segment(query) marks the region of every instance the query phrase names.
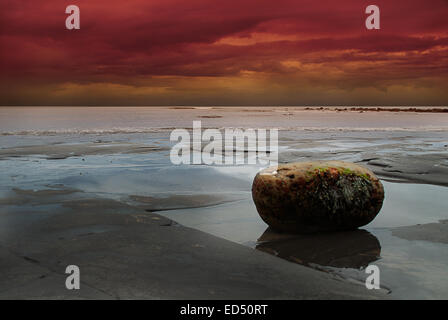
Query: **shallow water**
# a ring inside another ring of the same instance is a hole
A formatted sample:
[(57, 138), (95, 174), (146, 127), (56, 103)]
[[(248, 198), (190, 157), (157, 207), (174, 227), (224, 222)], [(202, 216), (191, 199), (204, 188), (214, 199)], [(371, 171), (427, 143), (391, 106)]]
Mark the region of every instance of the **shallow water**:
[[(382, 181), (385, 189), (385, 199), (383, 207), (377, 217), (370, 223), (362, 228), (370, 231), (378, 229), (437, 222), (448, 218), (448, 200), (446, 187), (435, 186), (420, 184), (407, 184)], [(233, 241), (250, 244), (254, 244), (268, 226), (260, 219), (252, 200), (250, 191), (239, 194), (247, 199), (226, 204), (198, 209), (175, 210), (160, 213), (185, 225), (191, 226)], [(245, 224), (244, 233), (239, 234), (240, 230), (234, 230), (239, 222)]]

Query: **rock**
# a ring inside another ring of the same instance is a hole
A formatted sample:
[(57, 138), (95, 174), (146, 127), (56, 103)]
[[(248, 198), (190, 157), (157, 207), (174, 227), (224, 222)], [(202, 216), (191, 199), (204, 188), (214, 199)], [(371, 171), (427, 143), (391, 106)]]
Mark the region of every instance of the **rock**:
[(384, 189), (378, 178), (369, 170), (356, 164), (342, 161), (312, 161), (314, 162), (291, 163), (268, 168), (259, 172), (254, 179), (252, 187), (252, 195), (258, 212), (262, 219), (273, 229), (279, 231), (306, 233), (336, 230), (351, 230), (367, 224), (373, 220), (381, 209), (384, 197)]

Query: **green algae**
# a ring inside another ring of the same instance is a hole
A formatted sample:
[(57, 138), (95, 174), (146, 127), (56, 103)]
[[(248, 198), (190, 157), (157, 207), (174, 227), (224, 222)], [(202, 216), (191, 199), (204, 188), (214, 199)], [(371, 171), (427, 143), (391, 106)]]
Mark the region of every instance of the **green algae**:
[(348, 168), (332, 167), (327, 167), (323, 166), (321, 167), (314, 167), (312, 171), (307, 171), (304, 173), (308, 176), (313, 176), (317, 173), (318, 174), (324, 174), (328, 172), (333, 169), (337, 171), (340, 175), (344, 175), (349, 176), (351, 175), (361, 177), (365, 179), (370, 181), (370, 176), (366, 173), (362, 173), (352, 170)]

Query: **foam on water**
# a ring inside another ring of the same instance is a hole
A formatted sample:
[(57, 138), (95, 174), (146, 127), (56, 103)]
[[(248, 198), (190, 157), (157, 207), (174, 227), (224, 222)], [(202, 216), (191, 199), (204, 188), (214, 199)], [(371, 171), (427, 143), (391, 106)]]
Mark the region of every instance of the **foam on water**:
[[(173, 127), (152, 127), (148, 128), (131, 128), (89, 129), (70, 129), (48, 130), (31, 130), (9, 131), (0, 131), (0, 136), (43, 136), (66, 135), (99, 135), (130, 134), (148, 133), (165, 132), (169, 132), (179, 128)], [(362, 127), (364, 128), (356, 127), (281, 127), (277, 126), (264, 129), (277, 129), (280, 131), (302, 131), (337, 132), (363, 132), (382, 131), (386, 132), (390, 131), (405, 132), (448, 132), (448, 126), (432, 127)], [(258, 128), (242, 127), (235, 127), (230, 126), (226, 127), (220, 127), (217, 129), (243, 129), (256, 129)], [(217, 128), (210, 126), (204, 126), (203, 130)], [(184, 129), (189, 129), (188, 127)]]

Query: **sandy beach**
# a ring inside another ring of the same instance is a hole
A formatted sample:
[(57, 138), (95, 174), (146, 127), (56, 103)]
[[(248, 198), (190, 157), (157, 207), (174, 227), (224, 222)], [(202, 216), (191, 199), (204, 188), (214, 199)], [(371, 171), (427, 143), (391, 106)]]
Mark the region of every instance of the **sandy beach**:
[[(155, 299), (448, 299), (448, 211), (447, 187), (448, 183), (448, 115), (442, 107), (430, 113), (429, 108), (362, 112), (340, 108), (256, 107), (210, 107), (139, 108), (23, 107), (0, 108), (0, 286), (0, 298)], [(279, 162), (323, 160), (344, 160), (366, 166), (382, 179), (386, 196), (382, 210), (374, 221), (356, 231), (308, 235), (279, 234), (272, 231), (259, 217), (251, 198), (251, 182), (262, 166), (245, 164), (236, 166), (174, 165), (170, 161), (170, 132), (176, 128), (191, 129), (194, 120), (201, 120), (203, 128), (279, 128)], [(77, 264), (82, 271), (82, 289), (76, 292), (65, 290), (65, 266)], [(381, 290), (367, 290), (364, 283), (366, 277), (365, 268), (373, 263), (381, 269)]]

